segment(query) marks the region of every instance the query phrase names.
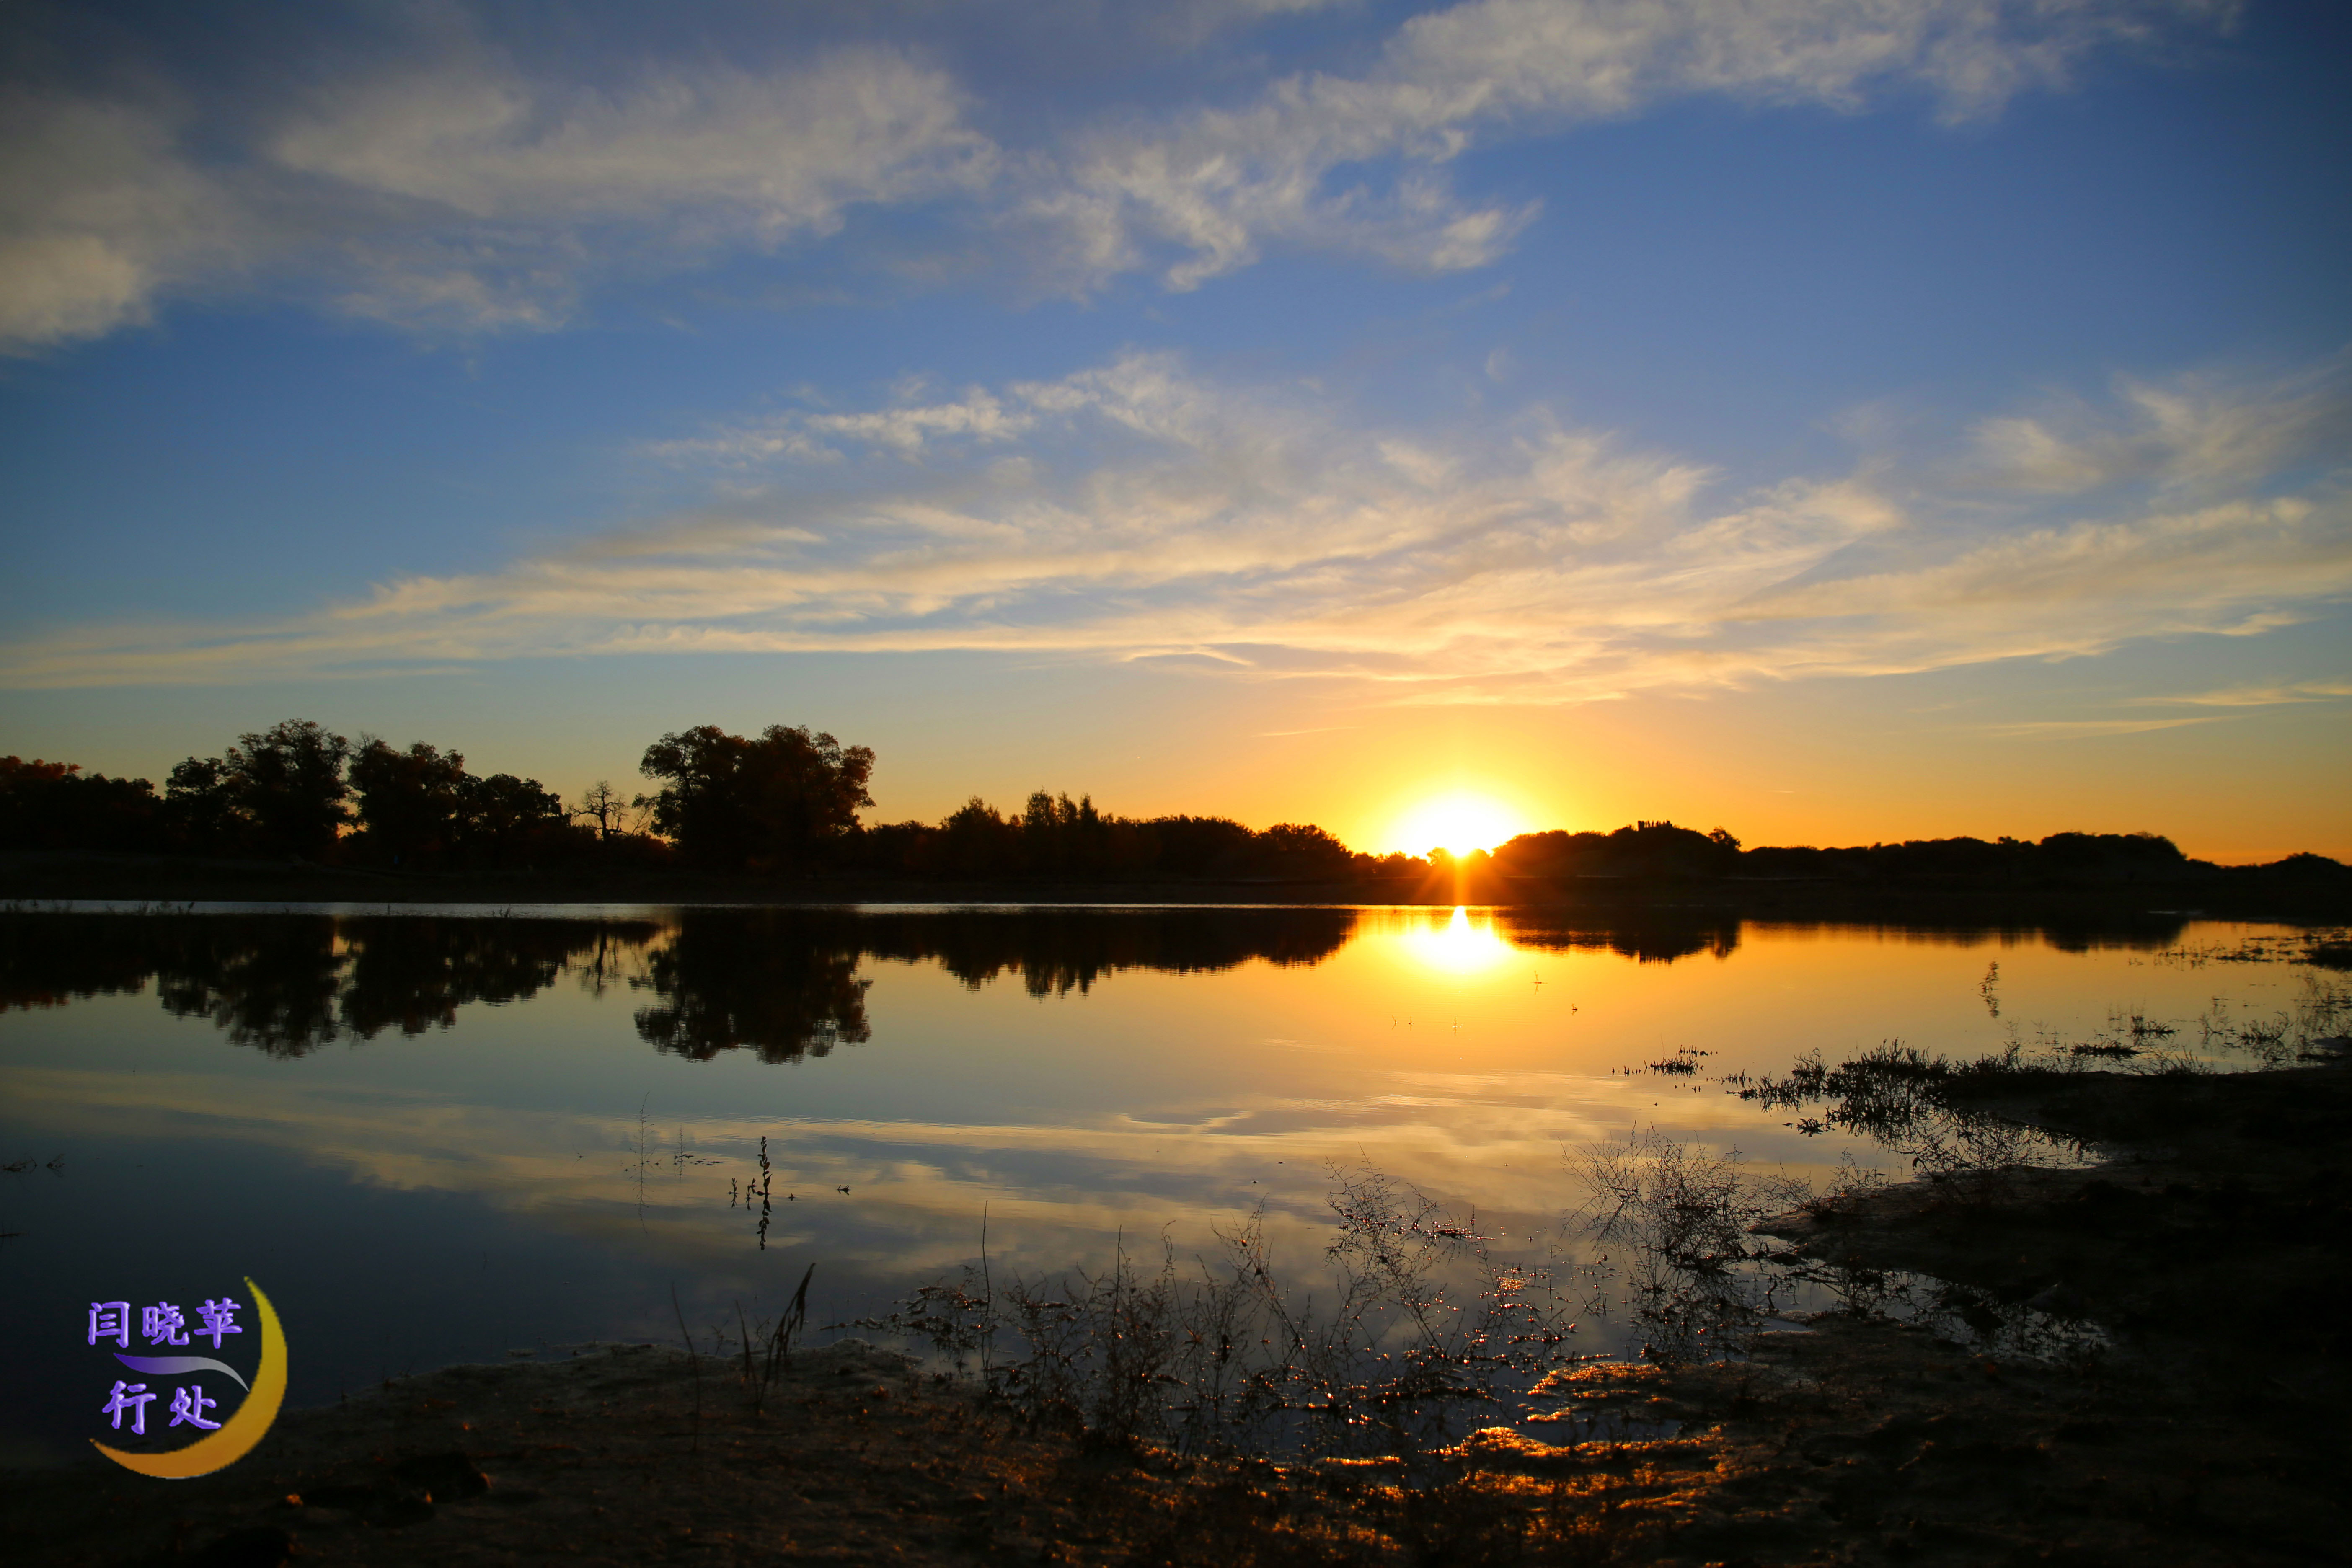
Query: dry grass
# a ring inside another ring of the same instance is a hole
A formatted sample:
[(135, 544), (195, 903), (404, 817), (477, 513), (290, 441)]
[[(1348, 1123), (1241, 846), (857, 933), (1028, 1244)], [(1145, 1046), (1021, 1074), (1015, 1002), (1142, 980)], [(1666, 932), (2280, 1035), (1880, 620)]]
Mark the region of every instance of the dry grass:
[(1561, 1358), (1570, 1326), (1549, 1272), (1495, 1261), (1474, 1221), (1373, 1171), (1335, 1169), (1328, 1278), (1320, 1295), (1286, 1284), (1266, 1249), (1260, 1215), (1221, 1236), (1218, 1257), (1186, 1260), (1164, 1244), (1155, 1265), (1142, 1266), (1122, 1245), (1106, 1270), (1030, 1276), (992, 1272), (984, 1258), (958, 1281), (922, 1288), (890, 1315), (856, 1325), (928, 1345), (1001, 1407), (1034, 1425), (1069, 1429), (1101, 1446), (1147, 1444), (1193, 1456), (1422, 1456), (1445, 1447), (1483, 1420), (1490, 1421)]

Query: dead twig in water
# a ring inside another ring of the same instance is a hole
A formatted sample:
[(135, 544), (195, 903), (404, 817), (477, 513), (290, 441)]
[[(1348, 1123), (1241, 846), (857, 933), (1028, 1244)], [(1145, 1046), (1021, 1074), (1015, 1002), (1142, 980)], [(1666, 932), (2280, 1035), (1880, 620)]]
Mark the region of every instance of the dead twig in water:
[(770, 1340), (762, 1386), (772, 1384), (789, 1355), (793, 1336), (804, 1329), (807, 1316), (807, 1295), (814, 1266), (813, 1261), (804, 1271), (803, 1279), (782, 1314), (779, 1318)]
[(761, 1413), (764, 1384), (755, 1377), (752, 1339), (740, 1300), (736, 1301), (739, 1321), (739, 1332), (743, 1364), (742, 1381), (751, 1391), (753, 1414), (755, 1420)]

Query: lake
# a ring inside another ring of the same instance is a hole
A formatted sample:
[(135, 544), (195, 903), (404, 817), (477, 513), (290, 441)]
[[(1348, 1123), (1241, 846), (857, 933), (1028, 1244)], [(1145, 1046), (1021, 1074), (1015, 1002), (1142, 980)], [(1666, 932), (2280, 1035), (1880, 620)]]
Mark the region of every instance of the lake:
[[(0, 916), (0, 1266), (30, 1355), (6, 1404), (5, 1457), (26, 1462), (82, 1450), (107, 1384), (83, 1334), (91, 1301), (208, 1299), (261, 1282), (286, 1321), (294, 1405), (319, 1404), (401, 1373), (595, 1339), (677, 1340), (679, 1316), (704, 1336), (774, 1310), (813, 1263), (812, 1322), (845, 1323), (980, 1259), (1003, 1271), (1104, 1268), (1116, 1254), (1193, 1256), (1260, 1211), (1270, 1253), (1307, 1279), (1321, 1265), (1335, 1181), (1370, 1169), (1469, 1216), (1496, 1255), (1574, 1267), (1575, 1151), (1649, 1129), (1808, 1181), (1885, 1152), (1738, 1095), (1724, 1081), (1894, 1041), (1953, 1055), (2116, 1041), (2215, 1058), (2306, 1005), (2309, 971), (2270, 962), (2297, 932), (2167, 915), (2077, 928), (1949, 929), (1771, 924), (1664, 910), (1634, 917), (1466, 909), (541, 908), (536, 910), (196, 907), (139, 912), (63, 907)], [(1587, 1315), (1570, 1351), (1625, 1352), (1624, 1322)]]

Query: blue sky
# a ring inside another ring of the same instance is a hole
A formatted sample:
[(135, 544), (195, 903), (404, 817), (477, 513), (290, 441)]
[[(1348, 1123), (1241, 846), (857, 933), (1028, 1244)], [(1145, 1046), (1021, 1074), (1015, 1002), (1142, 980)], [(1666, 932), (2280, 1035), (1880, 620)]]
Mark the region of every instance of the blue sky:
[(2188, 0), (1471, 0), (1449, 7), (1240, 0), (1139, 7), (1034, 5), (331, 6), (9, 6), (0, 130), (0, 749), (148, 774), (284, 716), (449, 746), (572, 794), (684, 724), (807, 722), (877, 746), (880, 815), (937, 816), (969, 795), (1088, 789), (1113, 809), (1316, 818), (1370, 847), (1431, 791), (1482, 792), (1533, 826), (1610, 826), (1636, 815), (1726, 822), (1752, 842), (2155, 827), (2225, 859), (2309, 847), (2347, 856), (2352, 289), (2347, 16), (2333, 5)]

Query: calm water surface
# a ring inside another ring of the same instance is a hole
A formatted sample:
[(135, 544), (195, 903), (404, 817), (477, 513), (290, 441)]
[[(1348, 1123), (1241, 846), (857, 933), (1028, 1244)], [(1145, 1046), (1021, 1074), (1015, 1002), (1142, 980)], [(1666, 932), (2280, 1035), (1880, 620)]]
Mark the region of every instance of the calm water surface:
[[(1589, 924), (1480, 910), (845, 910), (604, 908), (383, 913), (202, 907), (176, 914), (22, 913), (0, 917), (0, 1163), (45, 1163), (0, 1176), (0, 1270), (29, 1360), (5, 1401), (8, 1458), (79, 1450), (111, 1375), (84, 1331), (92, 1300), (194, 1301), (261, 1281), (282, 1313), (292, 1349), (291, 1404), (320, 1404), (391, 1373), (593, 1338), (676, 1339), (672, 1289), (698, 1331), (775, 1305), (813, 1260), (817, 1320), (848, 1320), (977, 1258), (982, 1226), (997, 1267), (1100, 1267), (1118, 1247), (1202, 1249), (1261, 1204), (1277, 1252), (1311, 1274), (1328, 1233), (1332, 1168), (1371, 1166), (1477, 1216), (1498, 1253), (1552, 1257), (1580, 1196), (1563, 1153), (1648, 1125), (1807, 1176), (1872, 1149), (1798, 1131), (1715, 1081), (1891, 1040), (1956, 1054), (2098, 1037), (2135, 1013), (2196, 1048), (2199, 1021), (2291, 1010), (2299, 970), (2217, 960), (2285, 930), (2154, 916), (2111, 930), (1990, 931), (1759, 924), (1665, 916)], [(767, 1140), (769, 1212), (743, 1205)], [(1706, 1052), (1696, 1076), (1644, 1070), (1679, 1052)], [(1618, 1349), (1610, 1326), (1588, 1324), (1577, 1350)]]

